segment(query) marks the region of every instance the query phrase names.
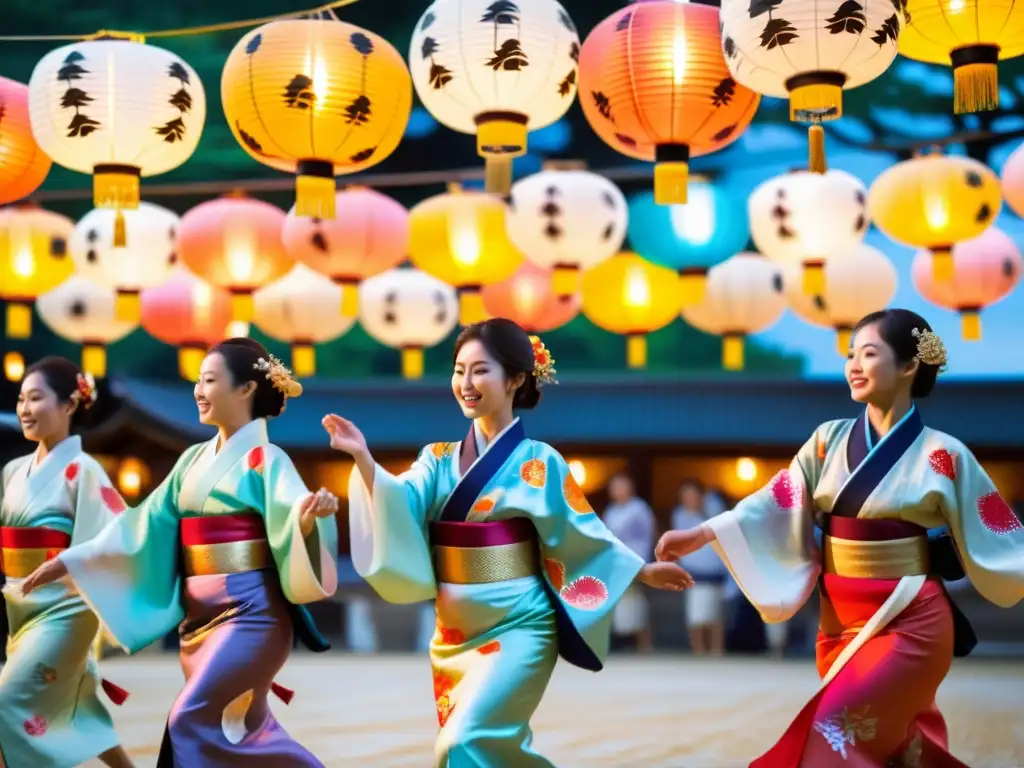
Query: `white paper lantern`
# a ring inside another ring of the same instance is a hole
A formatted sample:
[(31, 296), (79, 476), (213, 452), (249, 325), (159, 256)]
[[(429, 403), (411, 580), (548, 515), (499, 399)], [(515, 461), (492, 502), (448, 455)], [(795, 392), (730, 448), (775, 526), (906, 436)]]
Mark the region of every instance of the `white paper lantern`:
[[(37, 63), (29, 82), (29, 107), (33, 133), (41, 148), (60, 166), (94, 176), (94, 206), (119, 210), (136, 208), (139, 201), (139, 178), (165, 173), (181, 165), (191, 156), (199, 141), (206, 115), (205, 92), (196, 72), (175, 53), (143, 43), (121, 39), (100, 39), (73, 43), (49, 52)], [(124, 245), (123, 218), (118, 217), (115, 245)]]
[(841, 356), (847, 355), (852, 330), (863, 316), (887, 307), (895, 295), (898, 283), (896, 268), (884, 253), (862, 242), (849, 251), (830, 256), (825, 265), (826, 290), (822, 294), (809, 295), (802, 290), (800, 268), (794, 264), (783, 267), (786, 298), (788, 305), (799, 318), (813, 325), (834, 329), (836, 333), (837, 350)]
[(570, 296), (579, 292), (581, 271), (591, 268), (620, 251), (625, 236), (628, 218), (628, 207), (624, 196), (615, 184), (600, 175), (582, 170), (545, 170), (520, 180), (512, 186), (507, 227), (509, 238), (533, 263), (553, 271), (553, 288), (559, 296)]
[(413, 32), (409, 56), (410, 70), (417, 95), (431, 115), (450, 129), (477, 136), (478, 153), (488, 162), (488, 191), (507, 194), (511, 183), (511, 159), (526, 153), (527, 132), (547, 126), (562, 117), (574, 101), (580, 40), (575, 26), (562, 5), (552, 0), (438, 0), (423, 13)]
[(84, 371), (98, 377), (106, 376), (107, 367), (106, 347), (128, 335), (137, 327), (137, 323), (117, 319), (115, 308), (116, 301), (114, 290), (97, 284), (80, 275), (75, 275), (53, 290), (39, 297), (36, 304), (38, 312), (43, 321), (54, 333), (65, 339), (83, 345), (81, 366)]
[(423, 371), (423, 349), (440, 343), (454, 329), (459, 317), (458, 301), (455, 290), (449, 285), (419, 270), (411, 268), (393, 269), (365, 280), (360, 285), (359, 308), (360, 322), (368, 334), (381, 343), (402, 350), (402, 368), (405, 379), (421, 378)]
[(867, 188), (859, 179), (843, 171), (831, 170), (823, 174), (800, 171), (783, 174), (762, 183), (750, 196), (748, 204), (752, 239), (760, 252), (765, 256), (784, 265), (799, 264), (803, 266), (803, 289), (810, 295), (821, 295), (825, 290), (824, 266), (830, 254), (841, 253), (849, 250), (862, 241), (867, 231), (869, 221), (866, 206)]
[(699, 330), (723, 337), (723, 366), (730, 370), (742, 369), (744, 362), (744, 339), (748, 335), (766, 330), (780, 319), (786, 308), (783, 276), (781, 267), (757, 253), (742, 252), (709, 269), (702, 302), (684, 307), (681, 314), (684, 320)]
[(99, 285), (116, 290), (116, 311), (118, 319), (138, 323), (141, 317), (141, 290), (159, 285), (169, 279), (176, 262), (176, 237), (180, 217), (168, 209), (143, 201), (138, 208), (123, 213), (128, 244), (124, 247), (112, 247), (112, 239), (115, 228), (116, 212), (109, 209), (97, 208), (86, 214), (76, 225), (71, 238), (70, 247), (77, 273)]
[(297, 263), (287, 275), (256, 292), (254, 296), (254, 323), (266, 334), (274, 339), (292, 344), (292, 368), (299, 378), (315, 375), (316, 362), (314, 345), (329, 342), (348, 332), (355, 323), (355, 318), (343, 316), (338, 310), (342, 299), (342, 287), (303, 264)]

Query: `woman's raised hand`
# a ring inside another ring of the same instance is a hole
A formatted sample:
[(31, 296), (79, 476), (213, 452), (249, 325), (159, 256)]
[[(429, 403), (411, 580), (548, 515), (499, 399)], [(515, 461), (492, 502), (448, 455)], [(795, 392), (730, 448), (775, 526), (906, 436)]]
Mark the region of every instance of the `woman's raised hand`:
[(355, 457), (368, 453), (366, 439), (358, 428), (350, 421), (336, 414), (329, 414), (322, 419), (322, 425), (330, 436), (330, 444), (332, 449), (343, 452)]

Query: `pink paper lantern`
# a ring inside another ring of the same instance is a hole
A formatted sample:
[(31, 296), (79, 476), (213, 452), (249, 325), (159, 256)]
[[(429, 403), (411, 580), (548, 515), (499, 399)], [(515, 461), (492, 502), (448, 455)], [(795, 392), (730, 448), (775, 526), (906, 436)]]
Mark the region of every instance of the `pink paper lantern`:
[(1003, 167), (1001, 180), (1004, 199), (1010, 208), (1019, 216), (1024, 217), (1024, 144), (1021, 144), (1010, 156)]
[(511, 278), (482, 287), (482, 295), (485, 309), (492, 316), (509, 318), (531, 333), (542, 333), (554, 330), (568, 323), (578, 315), (581, 307), (581, 298), (579, 294), (561, 297), (553, 290), (552, 271), (526, 261)]

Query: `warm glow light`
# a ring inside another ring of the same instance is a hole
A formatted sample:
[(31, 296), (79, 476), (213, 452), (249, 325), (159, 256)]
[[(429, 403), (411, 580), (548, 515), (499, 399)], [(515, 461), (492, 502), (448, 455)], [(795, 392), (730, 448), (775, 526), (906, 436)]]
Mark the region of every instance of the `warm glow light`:
[(203, 282), (196, 285), (194, 294), (193, 319), (195, 325), (200, 326), (208, 324), (213, 310), (213, 288), (208, 284)]
[(624, 284), (624, 304), (630, 308), (642, 308), (648, 306), (651, 300), (650, 287), (646, 276), (642, 268), (634, 265), (629, 271)]
[(758, 472), (757, 463), (752, 459), (744, 457), (737, 460), (736, 469), (736, 474), (739, 480), (746, 482), (750, 482), (756, 479)]
[(12, 267), (15, 275), (23, 279), (29, 279), (35, 274), (35, 260), (30, 243), (24, 243), (19, 250), (13, 261)]
[(4, 357), (3, 365), (5, 378), (9, 381), (14, 382), (19, 382), (23, 378), (25, 370), (25, 362), (23, 357), (19, 352), (13, 351), (9, 351)]
[(688, 203), (670, 205), (670, 217), (673, 230), (677, 238), (693, 246), (704, 246), (712, 239), (716, 225), (715, 218), (714, 191), (709, 185), (693, 184), (688, 189)]
[(327, 102), (328, 86), (328, 69), (326, 61), (319, 55), (310, 54), (310, 56), (307, 60), (307, 69), (311, 71), (312, 86), (312, 90), (314, 97), (314, 111), (318, 113), (323, 111)]
[(516, 282), (513, 287), (514, 300), (518, 311), (524, 315), (532, 315), (539, 301), (539, 298), (534, 284), (528, 280), (523, 279)]
[(947, 13), (958, 13), (963, 11), (965, 7), (965, 0), (951, 0), (947, 9)]
[(686, 64), (687, 52), (687, 41), (684, 33), (681, 31), (676, 34), (673, 43), (673, 79), (676, 86), (682, 85), (685, 79), (687, 68)]
[(573, 478), (581, 487), (584, 486), (587, 480), (587, 473), (586, 468), (583, 462), (579, 460), (570, 460), (568, 463), (569, 470)]
[(934, 230), (944, 230), (949, 224), (949, 214), (947, 206), (947, 202), (941, 194), (929, 194), (926, 200), (925, 207), (925, 215), (929, 225)]
[(227, 338), (235, 338), (248, 337), (250, 332), (250, 325), (248, 322), (240, 321), (233, 321), (227, 326), (225, 334)]
[(123, 496), (127, 498), (134, 498), (138, 496), (147, 479), (148, 469), (139, 459), (132, 457), (127, 457), (121, 463), (118, 469), (117, 480), (118, 486)]
[(475, 217), (471, 211), (463, 209), (460, 207), (453, 211), (448, 219), (449, 238), (451, 245), (451, 251), (455, 261), (465, 267), (471, 267), (477, 264), (480, 259), (482, 247), (477, 229)]

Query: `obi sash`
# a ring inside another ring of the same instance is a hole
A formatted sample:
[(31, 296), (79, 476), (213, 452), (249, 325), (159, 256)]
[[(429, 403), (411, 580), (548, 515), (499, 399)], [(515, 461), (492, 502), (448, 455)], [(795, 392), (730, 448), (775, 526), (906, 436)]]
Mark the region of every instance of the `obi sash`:
[(58, 530), (41, 527), (0, 527), (0, 570), (7, 578), (25, 578), (45, 562), (54, 558), (71, 545), (71, 536)]
[(899, 520), (854, 518), (826, 515), (822, 522), (823, 535), (822, 552), (824, 573), (854, 578), (875, 579), (899, 579), (905, 576), (928, 575), (930, 571), (927, 530), (917, 525)]
[(485, 584), (537, 575), (539, 571), (539, 562), (537, 536), (533, 524), (525, 517), (492, 522), (435, 522), (430, 525), (430, 536), (433, 553), (435, 574), (438, 581), (451, 584)]
[(474, 428), (472, 424), (467, 436), (461, 444), (460, 455), (460, 480), (447, 500), (439, 516), (441, 522), (465, 522), (474, 504), (485, 488), (501, 470), (517, 448), (526, 438), (525, 431), (521, 421), (516, 421), (491, 443), (483, 454), (478, 457)]

